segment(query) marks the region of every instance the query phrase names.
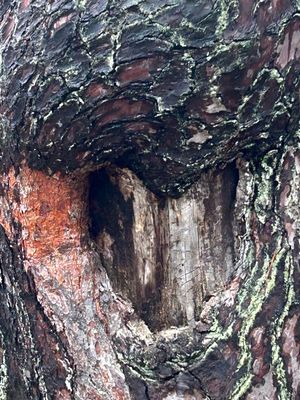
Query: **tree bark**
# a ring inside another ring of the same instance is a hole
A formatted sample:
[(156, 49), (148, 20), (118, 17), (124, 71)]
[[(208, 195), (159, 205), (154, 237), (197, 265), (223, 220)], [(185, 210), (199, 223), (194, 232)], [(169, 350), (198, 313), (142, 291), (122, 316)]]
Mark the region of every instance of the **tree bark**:
[(88, 0), (0, 0), (1, 67), (0, 184), (0, 399), (14, 400), (49, 399), (104, 400), (221, 399), (300, 399), (300, 290), (299, 241), (300, 151), (299, 147), (300, 37), (299, 1), (293, 0), (267, 1), (230, 1)]

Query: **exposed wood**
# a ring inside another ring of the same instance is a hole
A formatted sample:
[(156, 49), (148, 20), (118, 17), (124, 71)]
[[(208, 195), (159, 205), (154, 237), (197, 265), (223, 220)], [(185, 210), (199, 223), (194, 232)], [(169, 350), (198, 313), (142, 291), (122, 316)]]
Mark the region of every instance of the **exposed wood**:
[(141, 181), (128, 170), (107, 168), (96, 172), (92, 175), (90, 193), (90, 208), (92, 223), (92, 232), (98, 245), (103, 264), (107, 270), (111, 279), (115, 284), (115, 288), (131, 300), (141, 316), (155, 329), (170, 326), (177, 326), (188, 323), (194, 325), (200, 314), (203, 300), (225, 286), (234, 269), (235, 251), (238, 251), (239, 241), (237, 237), (239, 227), (234, 226), (236, 192), (238, 181), (238, 170), (233, 164), (217, 172), (203, 174), (199, 180), (188, 192), (178, 199), (162, 199), (157, 197), (144, 187)]

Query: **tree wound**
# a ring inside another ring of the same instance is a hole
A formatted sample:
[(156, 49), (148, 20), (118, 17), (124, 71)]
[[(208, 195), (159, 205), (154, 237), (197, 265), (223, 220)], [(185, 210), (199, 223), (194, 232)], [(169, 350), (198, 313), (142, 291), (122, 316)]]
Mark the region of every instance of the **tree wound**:
[(234, 232), (236, 222), (234, 217), (236, 190), (238, 182), (238, 171), (233, 163), (223, 170), (205, 174), (188, 192), (178, 199), (156, 197), (130, 170), (110, 167), (94, 171), (89, 178), (89, 199), (90, 233), (97, 246), (103, 265), (106, 269), (115, 291), (131, 301), (137, 313), (152, 329), (157, 330), (171, 326), (178, 326), (188, 324), (194, 325), (201, 313), (203, 301), (224, 287), (233, 270), (236, 246)]

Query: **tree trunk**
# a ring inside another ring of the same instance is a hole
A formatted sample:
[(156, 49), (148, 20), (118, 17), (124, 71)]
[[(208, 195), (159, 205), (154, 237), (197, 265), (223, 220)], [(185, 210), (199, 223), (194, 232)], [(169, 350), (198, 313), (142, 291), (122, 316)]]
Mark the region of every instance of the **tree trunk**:
[(300, 399), (300, 293), (299, 242), (300, 150), (299, 146), (300, 32), (299, 2), (295, 0), (265, 1), (240, 1), (80, 0), (0, 0), (1, 63), (0, 184), (0, 399), (14, 400), (49, 399), (103, 400), (126, 399), (150, 400), (193, 399)]

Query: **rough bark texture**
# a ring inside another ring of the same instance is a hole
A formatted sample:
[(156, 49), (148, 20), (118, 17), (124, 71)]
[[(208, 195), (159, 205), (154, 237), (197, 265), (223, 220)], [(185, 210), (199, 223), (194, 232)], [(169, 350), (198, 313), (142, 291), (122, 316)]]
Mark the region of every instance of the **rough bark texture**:
[(300, 54), (300, 6), (297, 0), (248, 1), (72, 0), (0, 0), (1, 68), (0, 172), (0, 399), (150, 400), (175, 399), (264, 399), (300, 399), (300, 303), (299, 231), (300, 161), (299, 132)]

